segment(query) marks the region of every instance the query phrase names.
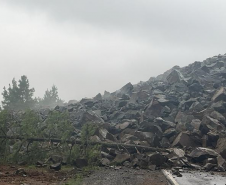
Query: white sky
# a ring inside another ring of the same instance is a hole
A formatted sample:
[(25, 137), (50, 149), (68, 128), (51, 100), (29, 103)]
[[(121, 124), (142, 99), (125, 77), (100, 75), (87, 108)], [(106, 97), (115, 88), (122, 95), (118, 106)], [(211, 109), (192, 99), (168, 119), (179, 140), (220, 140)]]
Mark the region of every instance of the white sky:
[(148, 80), (152, 76), (157, 76), (175, 65), (184, 66), (195, 61), (201, 61), (214, 55), (226, 53), (226, 0), (124, 0), (30, 0), (0, 0), (0, 89), (9, 84), (14, 77), (18, 80), (23, 75), (27, 75), (31, 86), (35, 88), (35, 96), (42, 97), (46, 89), (55, 84), (58, 88), (60, 97), (67, 101), (71, 99), (80, 99), (84, 97), (94, 97), (98, 92), (102, 93), (106, 90), (112, 92), (120, 88), (128, 82), (135, 83)]

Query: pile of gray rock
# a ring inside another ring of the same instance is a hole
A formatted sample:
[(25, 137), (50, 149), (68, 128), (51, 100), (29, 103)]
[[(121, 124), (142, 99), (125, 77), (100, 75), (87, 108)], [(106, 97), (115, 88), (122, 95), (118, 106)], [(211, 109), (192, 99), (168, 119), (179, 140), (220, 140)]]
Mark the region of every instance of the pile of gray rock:
[[(207, 59), (202, 62), (195, 62), (186, 67), (181, 68), (176, 66), (155, 78), (151, 78), (145, 82), (141, 82), (135, 85), (128, 83), (119, 90), (111, 93), (105, 91), (103, 95), (99, 94), (92, 98), (85, 98), (80, 101), (69, 101), (68, 105), (55, 107), (55, 110), (62, 112), (68, 111), (69, 113), (71, 124), (75, 127), (78, 137), (80, 128), (88, 122), (99, 126), (95, 134), (90, 139), (91, 141), (100, 142), (118, 143), (147, 146), (157, 148), (155, 152), (148, 152), (144, 150), (138, 150), (135, 146), (133, 150), (124, 148), (119, 145), (119, 149), (107, 148), (103, 148), (101, 164), (106, 165), (114, 163), (131, 167), (154, 169), (161, 167), (189, 167), (197, 169), (226, 171), (226, 133), (225, 129), (226, 125), (226, 54), (212, 57)], [(48, 114), (48, 110), (40, 110), (40, 114), (44, 119)], [(159, 148), (165, 149), (159, 152)]]

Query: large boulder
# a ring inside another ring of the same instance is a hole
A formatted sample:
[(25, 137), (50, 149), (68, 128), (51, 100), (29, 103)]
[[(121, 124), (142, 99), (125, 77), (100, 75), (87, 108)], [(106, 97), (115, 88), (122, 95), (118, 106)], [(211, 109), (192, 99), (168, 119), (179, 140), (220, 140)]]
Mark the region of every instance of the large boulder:
[(174, 69), (167, 77), (167, 80), (169, 84), (180, 83), (178, 82), (185, 81), (183, 76), (178, 70)]
[(79, 118), (80, 119), (79, 121), (79, 125), (82, 126), (86, 123), (92, 122), (93, 123), (104, 123), (104, 120), (95, 113), (96, 112), (90, 111), (86, 111), (82, 113), (81, 114)]
[(156, 98), (153, 98), (151, 102), (147, 107), (144, 112), (144, 116), (150, 118), (162, 117), (161, 116), (161, 115), (163, 107), (158, 101)]
[(212, 130), (221, 131), (225, 129), (224, 125), (221, 123), (216, 119), (212, 118), (209, 116), (205, 116), (202, 121), (201, 125), (202, 127), (206, 127), (207, 130)]
[(215, 151), (211, 149), (202, 147), (198, 147), (194, 149), (189, 155), (193, 160), (197, 162), (201, 162), (209, 158), (215, 158), (219, 156), (219, 154)]
[(193, 140), (189, 134), (185, 132), (181, 132), (176, 138), (172, 144), (173, 147), (177, 146), (180, 147), (194, 147), (198, 145), (193, 141)]

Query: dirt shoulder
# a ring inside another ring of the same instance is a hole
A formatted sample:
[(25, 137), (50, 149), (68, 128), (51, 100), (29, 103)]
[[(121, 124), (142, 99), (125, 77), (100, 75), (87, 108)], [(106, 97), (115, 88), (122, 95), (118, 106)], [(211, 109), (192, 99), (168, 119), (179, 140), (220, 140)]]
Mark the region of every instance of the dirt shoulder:
[(54, 171), (46, 168), (24, 167), (16, 166), (17, 167), (11, 166), (5, 166), (1, 165), (0, 168), (0, 184), (3, 185), (54, 185), (58, 184), (63, 181), (67, 178), (70, 178), (71, 174), (68, 172), (71, 170), (66, 169), (59, 172)]
[(91, 175), (89, 177), (85, 178), (82, 185), (133, 185), (166, 185), (168, 184), (165, 177), (162, 173), (161, 171), (155, 171), (141, 170), (126, 168), (121, 168), (115, 167), (117, 168), (103, 168), (95, 172)]
[[(79, 184), (84, 185), (116, 185), (114, 184), (121, 185), (167, 185), (167, 181), (163, 174), (159, 171), (152, 171), (137, 169), (133, 169), (122, 167), (109, 167), (107, 168), (101, 168), (91, 173), (88, 173)], [(0, 184), (3, 185), (62, 185), (66, 184), (67, 180), (72, 179), (76, 176), (77, 172), (71, 169), (64, 169), (58, 172), (53, 171), (46, 168), (24, 167), (16, 166), (18, 167), (10, 166), (0, 166)]]

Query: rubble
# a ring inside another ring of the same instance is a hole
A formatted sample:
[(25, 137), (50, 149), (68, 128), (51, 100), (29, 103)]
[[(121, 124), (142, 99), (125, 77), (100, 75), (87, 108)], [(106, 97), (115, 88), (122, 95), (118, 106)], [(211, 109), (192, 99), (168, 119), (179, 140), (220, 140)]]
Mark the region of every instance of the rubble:
[[(113, 163), (134, 167), (144, 168), (153, 170), (159, 167), (165, 166), (172, 167), (188, 167), (198, 169), (202, 168), (208, 171), (217, 169), (222, 171), (226, 170), (226, 132), (225, 128), (226, 124), (226, 77), (225, 73), (226, 69), (226, 55), (221, 55), (225, 57), (218, 56), (206, 59), (202, 62), (196, 62), (186, 67), (181, 68), (177, 66), (158, 76), (156, 78), (152, 77), (148, 81), (135, 84), (128, 83), (119, 90), (112, 93), (105, 91), (103, 95), (99, 93), (93, 98), (85, 98), (80, 101), (70, 100), (66, 106), (57, 107), (53, 110), (68, 113), (70, 118), (70, 123), (74, 126), (75, 132), (73, 137), (77, 139), (81, 139), (81, 129), (84, 124), (90, 123), (99, 127), (89, 139), (93, 142), (105, 144), (102, 148), (100, 162), (102, 166), (107, 166)], [(39, 125), (45, 125), (45, 120), (52, 110), (37, 110), (37, 112), (43, 120)], [(89, 163), (84, 159), (75, 159), (74, 164), (80, 168), (85, 166)], [(20, 127), (16, 127), (8, 129), (7, 136), (13, 136), (14, 133), (20, 133)], [(62, 158), (53, 156), (52, 161), (56, 164), (62, 163)], [(58, 169), (59, 167), (53, 165), (51, 168)], [(167, 149), (167, 152), (160, 151), (160, 149)]]

